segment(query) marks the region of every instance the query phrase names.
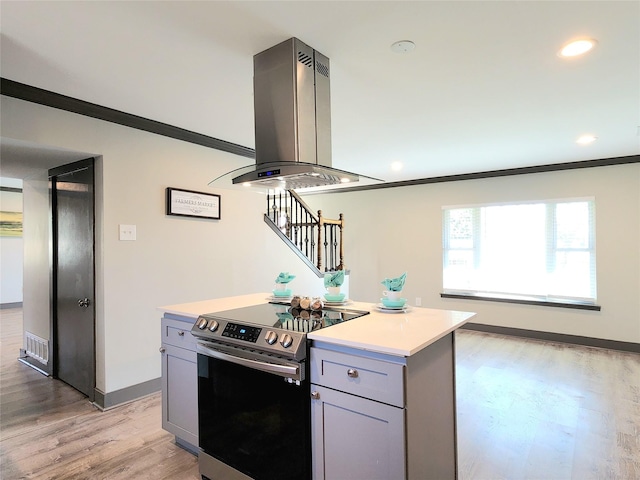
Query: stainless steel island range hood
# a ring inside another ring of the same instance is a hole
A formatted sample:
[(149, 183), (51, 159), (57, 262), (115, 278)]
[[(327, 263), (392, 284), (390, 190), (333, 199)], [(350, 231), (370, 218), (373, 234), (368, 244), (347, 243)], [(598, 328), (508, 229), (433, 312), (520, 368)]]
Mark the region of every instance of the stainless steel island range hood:
[(231, 183), (270, 189), (294, 190), (356, 182), (360, 180), (360, 175), (332, 168), (331, 161), (330, 67), (328, 58), (296, 38), (291, 38), (254, 56), (254, 91), (256, 164), (226, 174), (222, 177), (235, 174)]

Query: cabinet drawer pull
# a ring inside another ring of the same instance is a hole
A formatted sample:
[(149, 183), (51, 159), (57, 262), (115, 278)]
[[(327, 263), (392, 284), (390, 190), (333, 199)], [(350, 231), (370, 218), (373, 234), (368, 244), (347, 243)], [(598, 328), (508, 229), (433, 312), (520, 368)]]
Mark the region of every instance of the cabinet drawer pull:
[(178, 334), (179, 336), (183, 337), (185, 333), (184, 331), (179, 331)]
[(164, 354), (166, 350), (164, 347), (160, 347), (159, 350), (160, 353)]
[(320, 397), (320, 393), (316, 391), (312, 392), (311, 393), (311, 398), (315, 400), (318, 400)]
[(355, 369), (348, 369), (347, 373), (348, 377), (353, 378), (358, 378), (358, 371)]

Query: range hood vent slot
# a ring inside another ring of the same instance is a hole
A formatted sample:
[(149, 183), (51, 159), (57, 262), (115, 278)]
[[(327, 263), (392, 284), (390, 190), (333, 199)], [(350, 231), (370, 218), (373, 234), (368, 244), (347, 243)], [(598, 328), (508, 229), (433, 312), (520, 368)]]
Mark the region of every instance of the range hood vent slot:
[(321, 74), (328, 78), (329, 76), (329, 70), (328, 66), (320, 62), (317, 62), (316, 65), (316, 71)]
[(310, 68), (313, 68), (313, 57), (300, 51), (298, 53), (298, 61), (306, 66)]

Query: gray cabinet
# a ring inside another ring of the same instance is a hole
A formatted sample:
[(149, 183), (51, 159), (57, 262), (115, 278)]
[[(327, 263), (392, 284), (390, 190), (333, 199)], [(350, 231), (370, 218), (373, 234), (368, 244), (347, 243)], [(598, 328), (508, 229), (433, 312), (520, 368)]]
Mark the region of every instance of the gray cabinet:
[(317, 385), (312, 385), (312, 391), (318, 395), (317, 400), (312, 400), (313, 460), (313, 479), (348, 479), (385, 480), (405, 478), (404, 443), (404, 409), (348, 394)]
[(321, 343), (311, 348), (312, 438), (313, 480), (371, 480), (375, 479), (402, 480), (452, 479), (457, 477), (457, 459), (455, 429), (455, 382), (454, 335), (450, 334), (410, 357), (400, 357), (378, 354)]
[(195, 350), (195, 340), (190, 331), (194, 321), (190, 319), (181, 320), (164, 317), (162, 321), (162, 428), (176, 435), (176, 442), (194, 453), (197, 453), (198, 437), (197, 371), (197, 354)]
[(314, 480), (353, 479), (384, 480), (405, 478), (404, 407), (404, 365), (321, 348), (311, 348), (312, 435)]

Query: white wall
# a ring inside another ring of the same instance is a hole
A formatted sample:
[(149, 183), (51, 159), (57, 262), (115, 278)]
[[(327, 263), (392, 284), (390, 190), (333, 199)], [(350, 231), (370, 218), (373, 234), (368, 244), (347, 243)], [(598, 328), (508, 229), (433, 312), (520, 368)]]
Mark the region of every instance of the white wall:
[[(407, 271), (406, 295), (412, 304), (420, 296), (423, 306), (478, 312), (477, 323), (622, 341), (640, 343), (640, 163), (625, 165), (405, 187), (359, 192), (313, 195), (306, 195), (305, 202), (321, 202), (321, 208), (344, 213), (347, 222), (345, 252), (347, 267), (351, 269), (351, 296), (365, 301), (378, 302), (382, 288), (380, 280)], [(600, 312), (548, 307), (439, 298), (442, 287), (442, 206), (452, 205), (585, 196), (594, 196), (596, 200), (596, 230), (598, 303), (603, 308)]]
[[(0, 304), (6, 304), (19, 303), (23, 301), (23, 267), (22, 263), (24, 243), (22, 237), (10, 237), (1, 236), (0, 241)], [(23, 212), (23, 196), (21, 192), (0, 191), (0, 210), (12, 212)], [(22, 181), (14, 179), (0, 179), (0, 184), (7, 187), (22, 188)]]
[(23, 326), (24, 330), (45, 339), (50, 339), (50, 306), (49, 297), (50, 293), (49, 234), (49, 196), (47, 171), (43, 171), (37, 177), (26, 179), (23, 183), (24, 211), (24, 223), (23, 227), (25, 243), (24, 248), (24, 290), (23, 313)]
[[(77, 151), (96, 152), (96, 298), (97, 320), (96, 331), (97, 387), (104, 394), (160, 377), (160, 317), (159, 306), (262, 291), (269, 293), (280, 270), (298, 275), (291, 287), (303, 293), (317, 287), (320, 281), (278, 238), (263, 221), (264, 196), (244, 191), (211, 190), (206, 183), (219, 175), (239, 166), (253, 162), (249, 159), (10, 98), (1, 97), (3, 136)], [(165, 187), (172, 187), (221, 194), (221, 220), (217, 221), (165, 216)], [(48, 277), (38, 275), (34, 284), (25, 284), (25, 289), (33, 303), (25, 307), (25, 323), (39, 336), (49, 339), (48, 317), (42, 319), (40, 313), (48, 310)], [(37, 220), (27, 233), (29, 243), (46, 250), (48, 243), (48, 231), (41, 231), (41, 222)], [(136, 224), (137, 240), (133, 242), (118, 240), (118, 224)], [(42, 256), (31, 266), (34, 271), (48, 272), (48, 256)], [(48, 215), (48, 202), (46, 208), (33, 206), (40, 214)], [(42, 185), (32, 184), (33, 189), (43, 193)], [(47, 280), (46, 290), (40, 283)]]

